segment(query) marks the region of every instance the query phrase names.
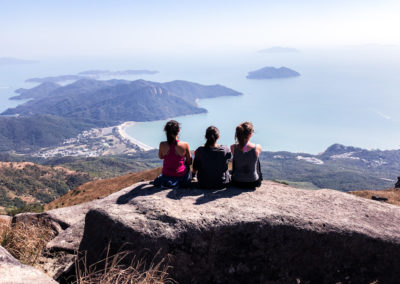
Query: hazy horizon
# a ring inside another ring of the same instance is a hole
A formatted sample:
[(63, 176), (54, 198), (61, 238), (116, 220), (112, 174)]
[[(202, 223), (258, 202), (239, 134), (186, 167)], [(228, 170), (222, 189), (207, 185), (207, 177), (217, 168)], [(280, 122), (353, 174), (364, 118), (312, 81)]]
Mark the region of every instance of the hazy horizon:
[(397, 16), (400, 6), (399, 1), (339, 1), (331, 2), (310, 0), (302, 1), (286, 0), (277, 2), (269, 1), (173, 1), (152, 0), (148, 1), (75, 1), (33, 1), (23, 0), (21, 1), (2, 1), (0, 12), (0, 25), (6, 28), (0, 29), (0, 57), (38, 58), (60, 56), (100, 56), (127, 55), (144, 53), (151, 54), (218, 52), (248, 50), (257, 50), (274, 46), (299, 48), (322, 47), (344, 47), (372, 45), (400, 45), (400, 40), (397, 35), (397, 29), (400, 25), (400, 20)]

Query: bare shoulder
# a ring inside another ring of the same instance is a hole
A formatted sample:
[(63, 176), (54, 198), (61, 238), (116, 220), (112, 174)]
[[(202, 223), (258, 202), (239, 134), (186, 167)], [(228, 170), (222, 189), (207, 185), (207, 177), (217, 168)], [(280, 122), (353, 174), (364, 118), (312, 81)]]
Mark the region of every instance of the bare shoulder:
[(159, 143), (161, 144), (159, 146), (160, 150), (161, 148), (165, 148), (169, 146), (168, 142), (167, 141), (163, 141)]
[(179, 141), (177, 145), (180, 147), (187, 149), (189, 149), (189, 144), (187, 142), (183, 141)]
[(260, 156), (261, 151), (262, 153), (262, 149), (261, 145), (257, 144), (256, 143), (255, 148), (258, 156), (259, 154)]
[(233, 153), (235, 148), (235, 144), (232, 144), (230, 147), (231, 152)]

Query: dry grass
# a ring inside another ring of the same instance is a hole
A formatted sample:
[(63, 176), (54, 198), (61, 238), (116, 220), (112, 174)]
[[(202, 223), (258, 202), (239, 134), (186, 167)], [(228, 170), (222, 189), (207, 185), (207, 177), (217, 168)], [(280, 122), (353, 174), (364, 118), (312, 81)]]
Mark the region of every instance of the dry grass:
[[(125, 261), (132, 253), (128, 251), (123, 251), (111, 256), (108, 256), (109, 248), (107, 251), (107, 257), (103, 260), (88, 267), (86, 264), (86, 257), (84, 256), (77, 261), (75, 267), (75, 273), (76, 281), (72, 283), (81, 284), (103, 283), (106, 284), (149, 284), (172, 283), (177, 283), (169, 278), (167, 270), (170, 268), (164, 260), (163, 260), (156, 264), (152, 264), (146, 270), (144, 262), (135, 260), (135, 257), (130, 263), (130, 265), (126, 265)], [(98, 266), (102, 267), (100, 270)]]
[(161, 168), (154, 169), (148, 170), (138, 173), (134, 173), (128, 174), (118, 177), (98, 180), (86, 183), (70, 191), (66, 194), (55, 200), (51, 202), (45, 206), (45, 210), (48, 210), (75, 205), (94, 200), (100, 197), (104, 197), (131, 185), (138, 182), (155, 179), (161, 172)]
[(388, 189), (386, 190), (373, 190), (353, 191), (348, 193), (361, 197), (369, 199), (372, 199), (372, 196), (379, 197), (387, 198), (388, 200), (384, 202), (395, 205), (400, 206), (400, 190), (398, 189)]
[(46, 244), (55, 236), (55, 232), (49, 227), (43, 224), (38, 223), (36, 224), (26, 224), (22, 222), (19, 222), (15, 224), (3, 226), (2, 230), (0, 226), (0, 244), (9, 252), (22, 263), (34, 266), (37, 264), (39, 259), (43, 254)]
[(5, 236), (10, 229), (11, 225), (12, 224), (8, 221), (0, 218), (0, 245), (1, 245)]

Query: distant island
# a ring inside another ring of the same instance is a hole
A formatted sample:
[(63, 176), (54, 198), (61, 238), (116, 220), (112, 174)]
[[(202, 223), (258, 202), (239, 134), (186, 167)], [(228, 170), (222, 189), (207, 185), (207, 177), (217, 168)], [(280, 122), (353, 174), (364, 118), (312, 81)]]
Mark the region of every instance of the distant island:
[(260, 50), (259, 49), (259, 53), (297, 53), (301, 51), (295, 48), (285, 47), (275, 46), (273, 47), (267, 48)]
[(140, 70), (125, 70), (119, 71), (99, 70), (92, 70), (84, 71), (77, 74), (82, 75), (87, 75), (92, 76), (90, 75), (99, 76), (112, 76), (117, 75), (121, 76), (132, 75), (139, 75), (144, 74), (151, 75), (159, 73), (159, 71), (148, 70), (144, 69)]
[(276, 67), (266, 67), (250, 72), (249, 72), (246, 78), (249, 79), (271, 79), (284, 78), (295, 77), (300, 76), (300, 73), (286, 67), (274, 68)]
[(38, 78), (40, 77), (31, 78), (27, 79), (26, 82), (33, 83), (41, 83), (50, 82), (54, 83), (61, 82), (70, 81), (74, 81), (82, 79), (87, 78), (86, 76), (76, 75), (61, 75), (59, 76), (54, 76), (44, 77)]
[(21, 59), (10, 57), (0, 57), (0, 66), (4, 65), (8, 65), (25, 64), (29, 64), (36, 63), (36, 61), (30, 60)]
[(55, 83), (69, 81), (75, 81), (88, 78), (97, 79), (103, 76), (119, 76), (142, 75), (151, 75), (159, 73), (159, 71), (150, 70), (142, 69), (137, 70), (123, 70), (119, 71), (101, 70), (89, 70), (81, 72), (77, 74), (67, 75), (54, 76), (30, 78), (25, 81), (28, 82), (39, 83), (50, 82)]

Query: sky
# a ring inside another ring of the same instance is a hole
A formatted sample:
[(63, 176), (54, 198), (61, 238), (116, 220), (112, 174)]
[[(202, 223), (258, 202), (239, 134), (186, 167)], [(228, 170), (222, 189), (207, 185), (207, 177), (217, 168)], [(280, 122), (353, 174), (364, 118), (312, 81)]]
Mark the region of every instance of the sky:
[(198, 51), (236, 49), (260, 49), (272, 46), (287, 46), (294, 47), (317, 46), (379, 44), (400, 45), (399, 29), (400, 25), (400, 0), (286, 0), (272, 1), (248, 0), (244, 1), (226, 0), (95, 0), (0, 0), (0, 56), (33, 57), (48, 55), (55, 56), (97, 54), (126, 54), (139, 51), (145, 52)]

